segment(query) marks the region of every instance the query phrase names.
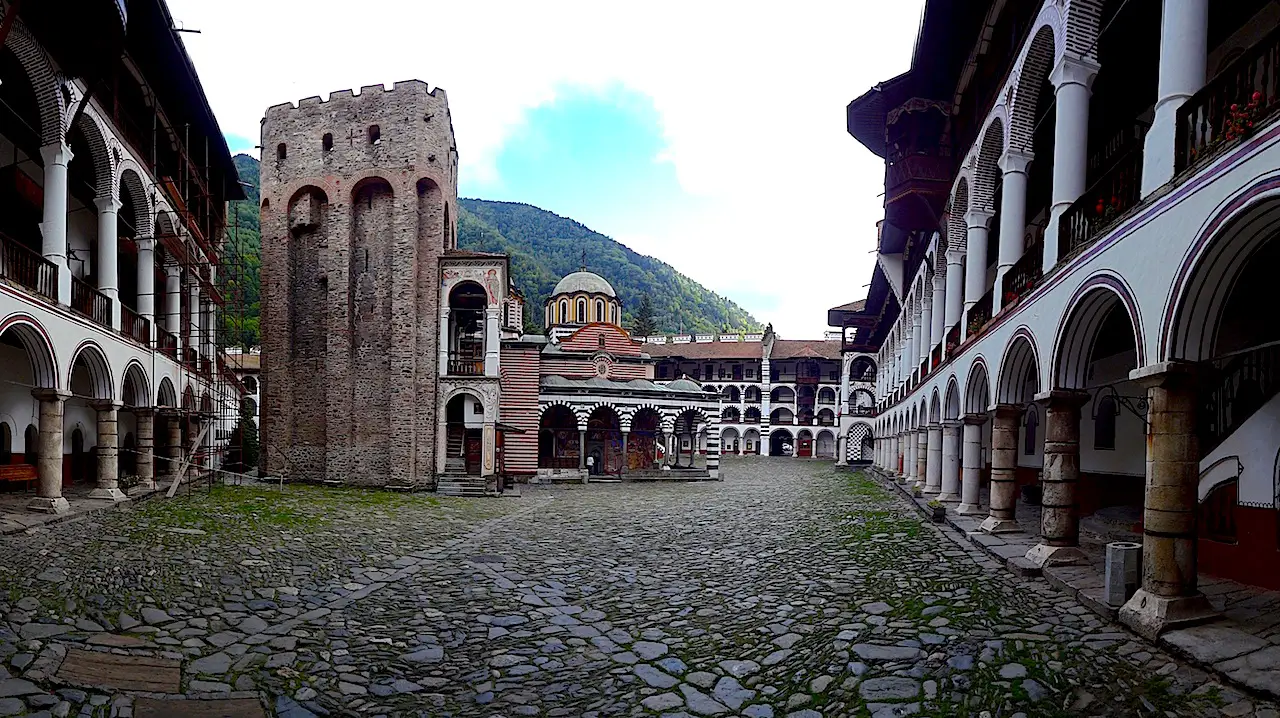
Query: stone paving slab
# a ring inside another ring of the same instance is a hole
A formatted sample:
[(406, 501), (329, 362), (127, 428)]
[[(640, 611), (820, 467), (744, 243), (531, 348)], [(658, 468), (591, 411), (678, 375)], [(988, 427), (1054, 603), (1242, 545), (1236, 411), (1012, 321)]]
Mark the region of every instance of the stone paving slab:
[(162, 693), (179, 693), (181, 689), (181, 661), (149, 656), (127, 655), (75, 649), (69, 649), (56, 677), (74, 685)]
[(265, 718), (266, 714), (259, 701), (252, 699), (171, 700), (163, 700), (147, 698), (139, 698), (134, 703), (133, 714), (136, 718)]

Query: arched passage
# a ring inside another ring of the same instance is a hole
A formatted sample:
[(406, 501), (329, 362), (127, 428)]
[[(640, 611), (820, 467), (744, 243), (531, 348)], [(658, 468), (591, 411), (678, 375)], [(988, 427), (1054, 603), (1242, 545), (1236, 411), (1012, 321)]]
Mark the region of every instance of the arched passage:
[(486, 290), (477, 282), (464, 281), (454, 285), (449, 294), (449, 364), (448, 371), (449, 375), (483, 376), (486, 348), (485, 326), (488, 297)]
[(481, 399), (470, 393), (459, 393), (448, 401), (445, 408), (446, 440), (445, 473), (455, 475), (477, 476), (481, 474), (483, 444), (484, 407)]
[(581, 466), (579, 425), (577, 418), (573, 411), (562, 405), (553, 405), (544, 410), (540, 419), (539, 434), (539, 450), (538, 467), (546, 469), (575, 469)]
[(632, 419), (627, 444), (627, 467), (629, 471), (654, 469), (658, 461), (658, 445), (662, 440), (661, 417), (655, 409), (643, 408), (636, 412)]
[(621, 421), (616, 411), (610, 406), (599, 406), (588, 416), (586, 444), (588, 470), (597, 475), (615, 475), (621, 473), (623, 464)]
[(819, 458), (835, 458), (835, 436), (833, 432), (824, 430), (818, 432), (814, 444), (814, 455)]
[(789, 430), (783, 429), (774, 429), (769, 436), (769, 456), (792, 456), (794, 453), (794, 441), (793, 436)]

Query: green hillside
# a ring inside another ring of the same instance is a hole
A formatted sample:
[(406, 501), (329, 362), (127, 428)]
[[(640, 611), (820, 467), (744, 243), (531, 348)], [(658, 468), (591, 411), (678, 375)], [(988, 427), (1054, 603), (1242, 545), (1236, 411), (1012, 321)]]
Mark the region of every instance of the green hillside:
[(624, 245), (577, 222), (531, 205), (460, 198), (458, 237), (460, 248), (507, 253), (511, 258), (513, 280), (528, 302), (527, 312), (540, 327), (543, 319), (543, 305), (560, 278), (580, 268), (584, 250), (588, 269), (605, 277), (617, 292), (623, 308), (624, 324), (629, 325), (642, 297), (649, 296), (659, 331), (713, 331), (758, 329), (758, 321), (735, 303), (710, 291), (658, 259), (636, 253)]
[[(649, 296), (656, 326), (661, 331), (705, 331), (758, 329), (758, 322), (738, 305), (710, 291), (659, 260), (636, 253), (625, 246), (574, 221), (530, 205), (461, 198), (458, 225), (459, 247), (505, 253), (511, 257), (512, 279), (528, 302), (526, 317), (530, 326), (542, 327), (543, 305), (560, 277), (579, 269), (585, 249), (589, 269), (604, 276), (615, 288), (623, 307), (624, 322), (629, 326), (642, 297)], [(223, 340), (226, 345), (253, 346), (260, 345), (260, 232), (258, 208), (260, 203), (259, 161), (243, 153), (234, 157), (248, 199), (232, 203), (218, 277), (227, 304), (223, 316)]]

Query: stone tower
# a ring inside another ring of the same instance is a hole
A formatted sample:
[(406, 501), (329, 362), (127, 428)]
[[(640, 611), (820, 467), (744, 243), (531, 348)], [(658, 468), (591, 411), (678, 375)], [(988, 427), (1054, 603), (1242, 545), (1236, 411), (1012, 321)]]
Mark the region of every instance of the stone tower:
[(327, 101), (314, 97), (269, 108), (262, 122), (261, 207), (262, 452), (266, 470), (272, 476), (367, 485), (406, 485), (431, 482), (435, 467), (439, 324), (439, 261), (445, 250), (456, 246), (457, 154), (445, 91), (417, 80), (397, 83), (390, 91), (379, 85), (332, 93)]

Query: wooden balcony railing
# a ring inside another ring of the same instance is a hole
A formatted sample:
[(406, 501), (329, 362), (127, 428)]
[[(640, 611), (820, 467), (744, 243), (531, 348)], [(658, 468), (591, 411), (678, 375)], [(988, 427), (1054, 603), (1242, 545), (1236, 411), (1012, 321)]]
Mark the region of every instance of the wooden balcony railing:
[(1176, 114), (1175, 171), (1180, 172), (1198, 161), (1218, 154), (1227, 145), (1251, 136), (1280, 106), (1280, 29), (1275, 29), (1230, 64), (1200, 90), (1181, 105)]
[(156, 328), (156, 346), (157, 350), (173, 359), (177, 360), (178, 348), (178, 341), (176, 335), (158, 326)]
[(1027, 249), (1026, 253), (1016, 262), (1004, 276), (1002, 284), (1002, 308), (1012, 305), (1031, 291), (1043, 276), (1043, 243), (1036, 243)]
[(952, 357), (960, 342), (960, 324), (956, 323), (947, 333), (944, 342), (945, 347), (944, 352), (946, 357)]
[(55, 303), (58, 296), (58, 267), (38, 254), (5, 235), (0, 235), (0, 278), (16, 283)]
[(455, 355), (451, 355), (448, 362), (448, 374), (454, 376), (484, 376), (484, 360), (467, 357), (465, 358)]
[(121, 333), (125, 336), (146, 346), (150, 346), (150, 322), (147, 318), (139, 316), (136, 312), (121, 304)]
[(971, 337), (979, 334), (992, 317), (994, 290), (990, 290), (968, 311), (967, 324), (967, 336)]
[(1141, 145), (1134, 145), (1125, 153), (1117, 158), (1111, 169), (1069, 207), (1060, 219), (1058, 260), (1092, 244), (1104, 230), (1140, 200), (1143, 155)]
[(82, 280), (73, 276), (71, 290), (71, 308), (82, 315), (103, 326), (111, 327), (111, 303), (108, 297)]
[(932, 348), (930, 359), (930, 369), (936, 369), (942, 361), (943, 345), (940, 344)]

